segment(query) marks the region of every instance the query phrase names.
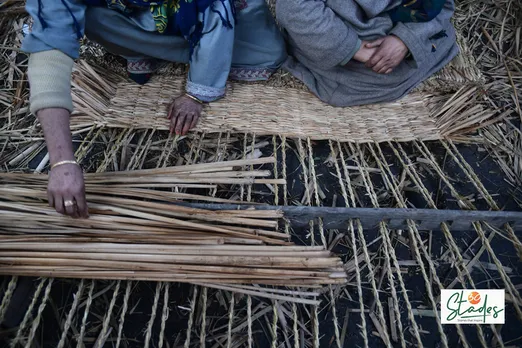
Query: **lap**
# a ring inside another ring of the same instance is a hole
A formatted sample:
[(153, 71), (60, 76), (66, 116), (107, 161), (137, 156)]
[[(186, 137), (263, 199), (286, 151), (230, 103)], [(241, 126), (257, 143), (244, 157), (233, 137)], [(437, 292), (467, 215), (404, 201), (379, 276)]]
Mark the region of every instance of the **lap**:
[(367, 68), (362, 63), (351, 62), (346, 65), (324, 70), (307, 66), (295, 58), (290, 58), (285, 63), (283, 68), (305, 83), (312, 93), (325, 102), (335, 106), (352, 106), (393, 101), (403, 96), (423, 80), (414, 67), (405, 61), (398, 66), (394, 72), (388, 75), (378, 74)]
[[(100, 7), (89, 7), (86, 13), (86, 36), (105, 47), (111, 53), (129, 58), (137, 58), (152, 57), (168, 61), (184, 63), (189, 63), (189, 45), (183, 37), (166, 34), (160, 34), (155, 31), (154, 24), (149, 14), (145, 12), (144, 16), (129, 17), (116, 11)], [(235, 34), (232, 65), (236, 67), (263, 67), (278, 68), (286, 58), (286, 53), (284, 40), (277, 27), (264, 0), (245, 0), (246, 7), (239, 11)], [(219, 35), (219, 30), (215, 30), (205, 35)], [(152, 21), (147, 21), (147, 14)]]

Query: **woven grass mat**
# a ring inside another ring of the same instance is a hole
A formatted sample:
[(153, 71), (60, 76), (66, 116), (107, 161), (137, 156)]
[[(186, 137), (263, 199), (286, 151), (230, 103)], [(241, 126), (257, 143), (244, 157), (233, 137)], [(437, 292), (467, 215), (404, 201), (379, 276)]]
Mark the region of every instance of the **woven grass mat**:
[[(298, 89), (268, 86), (259, 84), (229, 83), (226, 98), (207, 106), (196, 130), (209, 133), (226, 132), (247, 132), (263, 135), (277, 134), (295, 138), (328, 139), (343, 141), (371, 142), (425, 140), (434, 140), (475, 130), (478, 124), (491, 117), (491, 113), (482, 109), (475, 101), (478, 95), (476, 87), (465, 87), (451, 97), (442, 94), (424, 93), (414, 93), (397, 102), (356, 107), (336, 108), (326, 105), (309, 92)], [(116, 74), (87, 64), (82, 60), (76, 67), (73, 78), (73, 95), (76, 111), (71, 120), (73, 130), (93, 126), (122, 128), (167, 130), (169, 125), (166, 118), (167, 108), (173, 97), (182, 93), (184, 79), (170, 76), (158, 76), (143, 86), (130, 82)]]

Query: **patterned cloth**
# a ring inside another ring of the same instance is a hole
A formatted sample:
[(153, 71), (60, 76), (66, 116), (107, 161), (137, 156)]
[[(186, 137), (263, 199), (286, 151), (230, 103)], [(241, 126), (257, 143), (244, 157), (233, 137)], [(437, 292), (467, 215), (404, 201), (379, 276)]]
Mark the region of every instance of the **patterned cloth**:
[[(232, 10), (230, 14), (226, 8), (225, 4), (231, 0), (129, 0), (84, 0), (88, 5), (95, 6), (106, 4), (109, 8), (114, 9), (126, 14), (131, 14), (136, 10), (149, 8), (153, 16), (157, 31), (160, 33), (168, 33), (180, 34), (190, 43), (191, 51), (197, 46), (203, 34), (204, 18), (202, 15), (210, 6), (212, 11), (219, 14), (223, 25), (228, 28), (232, 28), (235, 23), (235, 7), (231, 6)], [(222, 6), (215, 6), (214, 3), (221, 3)]]
[(402, 0), (402, 4), (388, 12), (391, 18), (394, 23), (403, 22), (401, 23), (416, 22), (428, 22), (438, 16), (444, 7), (446, 0)]

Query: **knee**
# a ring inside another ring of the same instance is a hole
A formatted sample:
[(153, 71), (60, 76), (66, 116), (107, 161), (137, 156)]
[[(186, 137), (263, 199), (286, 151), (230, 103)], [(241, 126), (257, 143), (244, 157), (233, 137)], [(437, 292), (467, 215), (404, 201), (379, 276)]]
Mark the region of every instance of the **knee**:
[(99, 36), (103, 23), (102, 16), (103, 18), (103, 13), (105, 9), (100, 7), (90, 7), (90, 6), (86, 9), (85, 16), (85, 31), (86, 35), (89, 39), (94, 40)]
[(296, 22), (296, 18), (295, 13), (299, 11), (299, 7), (296, 1), (292, 0), (280, 0), (276, 2), (275, 11), (276, 18), (278, 22), (282, 27), (286, 29), (294, 23)]
[(104, 37), (111, 28), (106, 24), (115, 20), (114, 15), (118, 13), (113, 10), (107, 8), (94, 6), (90, 6), (86, 8), (85, 17), (85, 30), (86, 36), (90, 39), (94, 41), (98, 41)]

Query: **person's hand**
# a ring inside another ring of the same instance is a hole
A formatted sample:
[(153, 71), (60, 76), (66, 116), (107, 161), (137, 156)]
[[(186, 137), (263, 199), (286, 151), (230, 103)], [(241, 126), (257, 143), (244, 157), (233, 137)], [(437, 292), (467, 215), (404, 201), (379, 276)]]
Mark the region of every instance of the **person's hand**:
[(203, 108), (202, 104), (185, 95), (182, 95), (173, 101), (169, 108), (168, 117), (170, 120), (170, 132), (179, 135), (186, 135), (188, 131), (196, 126), (201, 115), (202, 109)]
[(88, 218), (88, 208), (86, 203), (84, 179), (82, 170), (78, 165), (72, 164), (63, 164), (52, 169), (49, 174), (48, 185), (48, 196), (49, 206), (54, 207), (57, 212), (76, 218)]
[(382, 74), (389, 74), (404, 60), (408, 53), (408, 48), (401, 39), (393, 35), (390, 35), (374, 41), (365, 45), (368, 49), (375, 48), (376, 51), (371, 58), (367, 61), (366, 66), (374, 71), (374, 72)]
[(373, 47), (367, 47), (370, 43), (366, 41), (363, 41), (361, 46), (359, 50), (356, 53), (353, 58), (355, 60), (362, 63), (367, 63), (370, 58), (374, 55), (377, 50), (377, 46)]

